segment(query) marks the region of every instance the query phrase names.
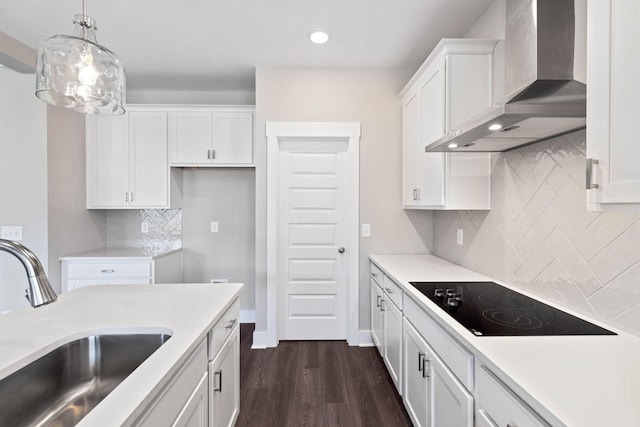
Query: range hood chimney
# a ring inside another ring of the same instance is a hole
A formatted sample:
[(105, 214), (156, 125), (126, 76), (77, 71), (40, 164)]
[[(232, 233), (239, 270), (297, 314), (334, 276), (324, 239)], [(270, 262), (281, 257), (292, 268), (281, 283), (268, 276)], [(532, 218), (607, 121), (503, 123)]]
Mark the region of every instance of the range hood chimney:
[(575, 39), (575, 19), (574, 0), (506, 0), (506, 8), (504, 102), (491, 107), (442, 138), (426, 147), (426, 151), (479, 152), (489, 152), (504, 151), (581, 129), (586, 126), (586, 85), (573, 79)]

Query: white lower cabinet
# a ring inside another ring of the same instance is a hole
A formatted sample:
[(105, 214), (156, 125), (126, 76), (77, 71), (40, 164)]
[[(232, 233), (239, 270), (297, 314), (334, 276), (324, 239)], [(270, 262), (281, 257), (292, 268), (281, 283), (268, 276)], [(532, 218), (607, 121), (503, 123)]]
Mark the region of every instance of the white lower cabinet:
[(239, 414), (240, 394), (240, 340), (238, 319), (239, 313), (239, 303), (237, 299), (209, 332), (207, 338), (203, 339), (169, 382), (158, 394), (143, 414), (134, 424), (138, 427), (157, 427), (161, 426), (184, 427), (230, 427), (234, 425)]
[(383, 292), (380, 286), (373, 280), (371, 280), (371, 317), (372, 339), (378, 350), (381, 356), (384, 356), (383, 340), (383, 313), (382, 308)]
[(510, 390), (492, 373), (485, 366), (476, 365), (476, 390), (478, 419), (483, 419), (479, 426), (486, 425), (490, 426), (535, 427), (549, 427), (550, 425), (536, 413), (514, 393)]
[(384, 317), (384, 361), (393, 382), (400, 395), (402, 393), (402, 329), (403, 315), (401, 310), (394, 303), (391, 299), (387, 297), (383, 300), (382, 304)]
[(207, 426), (208, 418), (208, 374), (205, 372), (193, 393), (174, 423), (171, 425), (174, 427), (203, 427)]
[(415, 427), (439, 426), (456, 427), (473, 427), (473, 396), (460, 382), (436, 354), (423, 337), (405, 317), (404, 324), (404, 393), (403, 397), (406, 408)]
[(209, 389), (209, 413), (210, 427), (232, 427), (235, 423), (239, 413), (240, 395), (239, 352), (239, 326), (236, 324), (230, 336), (214, 360), (209, 363), (209, 376), (210, 380)]

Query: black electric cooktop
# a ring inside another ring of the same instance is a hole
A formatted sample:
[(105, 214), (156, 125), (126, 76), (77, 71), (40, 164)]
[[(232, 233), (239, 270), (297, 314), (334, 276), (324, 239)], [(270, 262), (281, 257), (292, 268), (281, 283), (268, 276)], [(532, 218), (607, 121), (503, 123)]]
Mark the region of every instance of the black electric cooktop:
[(476, 336), (533, 336), (556, 335), (617, 335), (610, 331), (493, 282), (409, 282), (418, 290)]

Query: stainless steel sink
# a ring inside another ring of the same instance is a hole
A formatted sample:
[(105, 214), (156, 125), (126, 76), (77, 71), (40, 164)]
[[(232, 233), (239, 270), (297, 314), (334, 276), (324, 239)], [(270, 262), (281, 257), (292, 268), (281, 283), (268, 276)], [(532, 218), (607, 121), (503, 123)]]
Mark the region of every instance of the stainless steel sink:
[(121, 382), (164, 343), (171, 337), (167, 334), (123, 334), (121, 335), (97, 335), (76, 340), (61, 346), (0, 381), (0, 426), (74, 426)]

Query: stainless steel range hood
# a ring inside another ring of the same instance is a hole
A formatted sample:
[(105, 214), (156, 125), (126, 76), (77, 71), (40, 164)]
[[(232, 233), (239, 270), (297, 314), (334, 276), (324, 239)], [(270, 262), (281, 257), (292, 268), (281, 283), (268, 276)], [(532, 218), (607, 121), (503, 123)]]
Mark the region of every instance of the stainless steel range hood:
[(574, 79), (575, 19), (574, 0), (507, 0), (505, 43), (505, 102), (494, 106), (476, 116), (444, 137), (426, 147), (426, 151), (483, 152), (503, 151), (581, 129), (586, 126), (586, 85)]

